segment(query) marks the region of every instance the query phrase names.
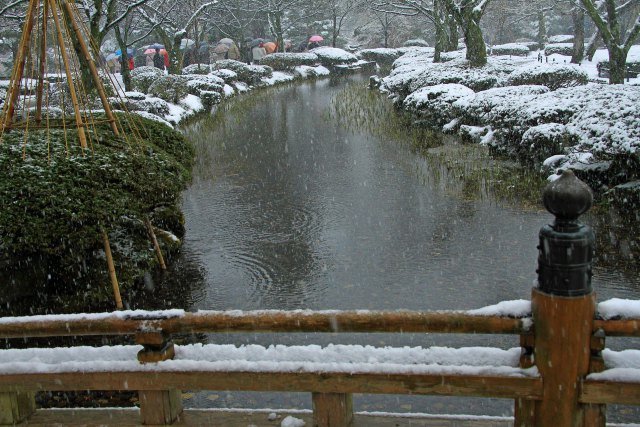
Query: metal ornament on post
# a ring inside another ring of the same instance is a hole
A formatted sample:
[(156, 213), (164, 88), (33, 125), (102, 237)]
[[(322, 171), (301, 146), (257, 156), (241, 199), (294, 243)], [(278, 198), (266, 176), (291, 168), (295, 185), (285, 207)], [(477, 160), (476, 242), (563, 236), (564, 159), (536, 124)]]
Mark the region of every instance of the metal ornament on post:
[(590, 344), (596, 304), (591, 285), (592, 269), (591, 264), (594, 252), (594, 235), (591, 228), (578, 222), (578, 217), (590, 208), (593, 198), (591, 191), (585, 183), (579, 180), (571, 170), (565, 170), (561, 177), (547, 186), (543, 194), (544, 205), (555, 217), (554, 224), (543, 226), (539, 233), (538, 286), (532, 289), (532, 313), (534, 324), (534, 353), (536, 366), (544, 379), (543, 398), (534, 404), (533, 418), (535, 426), (580, 427), (585, 425), (585, 406), (578, 402), (579, 384), (589, 372)]
[(538, 284), (540, 291), (554, 295), (569, 296), (585, 295), (591, 292), (592, 263), (595, 237), (590, 227), (579, 222), (578, 217), (587, 211), (592, 205), (593, 197), (590, 189), (585, 183), (579, 180), (571, 170), (565, 170), (561, 177), (547, 186), (543, 193), (543, 202), (546, 209), (556, 216), (554, 224), (543, 226), (539, 233)]

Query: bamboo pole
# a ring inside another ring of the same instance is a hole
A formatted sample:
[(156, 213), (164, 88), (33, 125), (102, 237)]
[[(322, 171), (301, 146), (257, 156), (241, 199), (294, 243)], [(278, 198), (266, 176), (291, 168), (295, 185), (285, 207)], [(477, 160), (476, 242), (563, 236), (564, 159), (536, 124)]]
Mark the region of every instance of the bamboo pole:
[(166, 270), (166, 266), (163, 255), (161, 249), (159, 245), (151, 223), (149, 219), (145, 217), (145, 224), (153, 244), (157, 259), (162, 270)]
[(78, 129), (78, 134), (81, 146), (83, 149), (87, 148), (87, 143), (84, 126), (81, 115), (74, 82), (70, 67), (69, 60), (66, 50), (63, 35), (58, 16), (58, 11), (56, 7), (55, 0), (45, 0), (50, 2), (53, 17), (56, 28), (56, 32), (59, 46), (63, 61), (71, 98), (75, 114), (75, 118)]
[(497, 334), (520, 334), (527, 330), (528, 319), (518, 319), (493, 316), (476, 316), (461, 312), (374, 311), (277, 311), (247, 311), (243, 313), (219, 311), (204, 311), (171, 317), (161, 312), (150, 312), (140, 317), (123, 318), (116, 313), (104, 315), (97, 319), (70, 318), (64, 315), (51, 315), (42, 320), (32, 321), (21, 319), (12, 322), (6, 321), (0, 323), (0, 338), (4, 338), (87, 335), (124, 335), (137, 333), (140, 327), (152, 328), (164, 331), (168, 334), (182, 333), (241, 332), (259, 333), (282, 332), (325, 332), (377, 333), (381, 332), (396, 333), (474, 333)]
[(109, 274), (113, 288), (116, 305), (117, 309), (121, 310), (123, 307), (119, 287), (112, 255), (109, 242), (108, 236), (105, 230), (102, 230), (104, 247), (105, 252), (107, 260)]
[(94, 62), (90, 54), (81, 31), (76, 21), (76, 18), (70, 5), (66, 0), (62, 0), (62, 4), (68, 16), (79, 43), (82, 52), (87, 62), (93, 79), (99, 94), (105, 113), (113, 131), (114, 135), (119, 136), (119, 131), (116, 122), (106, 95), (98, 72)]
[(19, 95), (21, 85), (21, 81), (23, 77), (26, 58), (29, 48), (29, 42), (33, 28), (34, 15), (37, 11), (39, 0), (31, 0), (29, 6), (25, 23), (23, 28), (23, 32), (12, 78), (10, 92), (8, 98), (8, 104), (2, 130), (3, 131), (10, 129), (12, 123), (15, 110), (15, 105)]
[(37, 125), (40, 125), (41, 121), (44, 84), (44, 76), (46, 72), (46, 59), (47, 37), (48, 4), (48, 0), (45, 0), (43, 4), (43, 15), (40, 42), (40, 71), (37, 89), (37, 103), (35, 119)]

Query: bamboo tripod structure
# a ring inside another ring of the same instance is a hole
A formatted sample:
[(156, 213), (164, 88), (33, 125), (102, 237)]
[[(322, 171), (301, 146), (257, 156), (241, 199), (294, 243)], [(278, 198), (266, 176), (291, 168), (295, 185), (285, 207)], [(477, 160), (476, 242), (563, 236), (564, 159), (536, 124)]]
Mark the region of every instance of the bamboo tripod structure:
[(30, 0), (21, 40), (11, 79), (2, 126), (0, 134), (8, 131), (15, 126), (14, 119), (16, 105), (19, 98), (25, 72), (25, 66), (30, 53), (31, 39), (35, 22), (40, 20), (40, 8), (42, 4), (42, 14), (41, 25), (37, 32), (39, 36), (40, 46), (38, 56), (39, 68), (38, 83), (36, 87), (36, 107), (35, 120), (38, 125), (42, 119), (44, 81), (46, 66), (47, 38), (49, 14), (51, 15), (54, 25), (53, 31), (57, 42), (74, 112), (75, 123), (82, 148), (87, 148), (87, 139), (85, 129), (87, 124), (83, 117), (79, 100), (80, 94), (72, 72), (72, 62), (65, 46), (65, 33), (61, 19), (68, 21), (72, 27), (66, 30), (72, 33), (78, 43), (81, 53), (85, 59), (91, 75), (92, 81), (96, 88), (106, 115), (114, 135), (119, 136), (120, 131), (108, 100), (94, 60), (89, 50), (82, 31), (78, 23), (79, 17), (67, 0)]
[[(4, 134), (14, 129), (24, 129), (26, 142), (30, 126), (34, 128), (42, 127), (43, 118), (46, 118), (46, 128), (48, 132), (52, 114), (50, 110), (43, 114), (48, 107), (49, 95), (45, 80), (48, 63), (47, 55), (49, 45), (58, 55), (56, 76), (60, 80), (66, 82), (73, 112), (73, 120), (66, 121), (64, 95), (61, 94), (62, 126), (66, 136), (67, 128), (75, 128), (82, 151), (88, 148), (88, 131), (92, 129), (94, 137), (97, 139), (95, 124), (99, 122), (94, 118), (80, 71), (84, 64), (88, 69), (90, 82), (96, 90), (111, 130), (115, 136), (127, 140), (128, 136), (112, 109), (95, 60), (100, 55), (99, 48), (92, 40), (88, 29), (81, 19), (76, 4), (67, 0), (30, 0), (28, 6), (20, 42), (0, 120), (0, 144)], [(103, 228), (102, 237), (109, 273), (117, 308), (121, 310), (123, 306), (107, 232)], [(150, 224), (147, 219), (145, 224), (151, 231), (152, 241), (162, 269), (167, 269)], [(136, 123), (126, 114), (135, 139), (139, 137)], [(106, 75), (119, 97), (118, 84), (114, 76)], [(27, 95), (31, 98), (35, 98), (35, 111), (29, 111)], [(33, 125), (29, 122), (33, 114)]]

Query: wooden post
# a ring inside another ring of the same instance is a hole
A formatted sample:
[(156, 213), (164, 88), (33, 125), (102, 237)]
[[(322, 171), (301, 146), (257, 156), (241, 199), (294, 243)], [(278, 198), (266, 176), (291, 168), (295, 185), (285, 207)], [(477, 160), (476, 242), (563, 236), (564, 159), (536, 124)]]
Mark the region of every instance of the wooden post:
[[(592, 335), (591, 339), (590, 348), (591, 352), (589, 373), (594, 373), (601, 372), (606, 369), (602, 354), (602, 351), (605, 347), (605, 333), (601, 328)], [(602, 404), (587, 404), (584, 413), (584, 427), (605, 427), (606, 423), (606, 405)]]
[(31, 392), (0, 392), (0, 425), (15, 425), (25, 420), (36, 411), (35, 399), (35, 393)]
[(63, 0), (62, 4), (66, 12), (70, 22), (78, 40), (80, 47), (89, 67), (93, 79), (99, 94), (105, 113), (113, 131), (114, 135), (119, 136), (119, 131), (116, 122), (106, 95), (98, 72), (94, 62), (90, 54), (80, 29), (76, 21), (76, 18), (71, 7), (67, 1)]
[(151, 223), (149, 219), (145, 217), (145, 224), (153, 244), (157, 259), (161, 269), (166, 271), (166, 266), (161, 249), (159, 245)]
[[(514, 427), (531, 427), (535, 426), (535, 401), (522, 398), (515, 399), (514, 420)], [(533, 352), (535, 347), (535, 337), (533, 331), (531, 331), (520, 335), (521, 354), (519, 363), (520, 367), (525, 369), (530, 368), (535, 365)]]
[(69, 90), (75, 114), (75, 119), (78, 130), (78, 135), (82, 149), (87, 148), (87, 143), (86, 136), (76, 92), (68, 56), (66, 50), (63, 35), (63, 31), (60, 24), (58, 14), (58, 10), (55, 3), (56, 0), (44, 0), (49, 2), (56, 29), (56, 33), (61, 54), (69, 87)]
[[(156, 425), (171, 424), (177, 420), (183, 409), (181, 391), (174, 389), (168, 390), (140, 390), (139, 395), (141, 420), (142, 424), (152, 424)], [(145, 347), (138, 354), (138, 360), (142, 363), (157, 363), (166, 360), (173, 359), (175, 355), (174, 345), (169, 336), (160, 330), (141, 330), (136, 333), (135, 340), (137, 344), (141, 344)]]
[(105, 253), (107, 261), (108, 269), (112, 285), (116, 304), (116, 308), (120, 310), (123, 309), (123, 306), (119, 288), (119, 286), (115, 270), (115, 267), (111, 251), (108, 236), (105, 230), (102, 230), (103, 236), (103, 241)]
[(312, 393), (313, 417), (313, 427), (347, 427), (351, 425), (353, 418), (352, 395), (343, 393)]
[(593, 200), (590, 189), (569, 170), (563, 172), (561, 177), (548, 185), (543, 194), (544, 205), (556, 217), (553, 225), (544, 226), (540, 231), (538, 266), (538, 287), (532, 290), (532, 314), (535, 327), (535, 362), (543, 380), (543, 398), (535, 403), (535, 425), (539, 427), (585, 427), (585, 406), (578, 401), (581, 382), (589, 372), (591, 341), (596, 304), (595, 294), (591, 287), (591, 281), (594, 238), (592, 230), (578, 221), (578, 217), (589, 209)]
[(43, 15), (40, 39), (40, 59), (37, 92), (37, 102), (35, 120), (38, 125), (41, 123), (42, 113), (42, 109), (44, 86), (44, 76), (46, 72), (47, 36), (48, 5), (48, 1), (45, 0), (43, 6)]
[(11, 86), (7, 98), (7, 108), (2, 129), (2, 132), (11, 128), (17, 100), (20, 92), (21, 82), (23, 76), (26, 59), (29, 49), (29, 42), (33, 28), (35, 14), (38, 13), (39, 0), (31, 0), (29, 6), (27, 13), (17, 57), (15, 63), (11, 81)]

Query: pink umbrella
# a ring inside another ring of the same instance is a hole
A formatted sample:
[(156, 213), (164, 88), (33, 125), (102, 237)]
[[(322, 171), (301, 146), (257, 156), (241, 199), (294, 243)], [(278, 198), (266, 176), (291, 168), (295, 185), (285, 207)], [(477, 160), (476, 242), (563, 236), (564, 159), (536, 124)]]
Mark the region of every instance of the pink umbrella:
[(314, 35), (310, 37), (309, 42), (320, 42), (324, 40), (322, 36), (318, 35)]

